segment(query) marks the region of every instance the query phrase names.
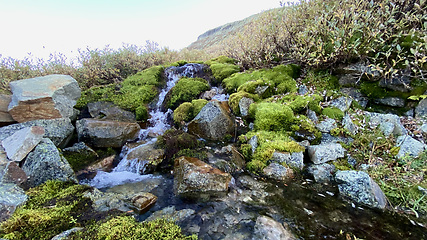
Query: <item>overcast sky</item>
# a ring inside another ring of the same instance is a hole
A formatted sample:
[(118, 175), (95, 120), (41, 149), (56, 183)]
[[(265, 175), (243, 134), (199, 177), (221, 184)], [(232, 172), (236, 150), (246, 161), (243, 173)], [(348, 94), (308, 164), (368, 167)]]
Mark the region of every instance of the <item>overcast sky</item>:
[(161, 46), (166, 46), (178, 50), (184, 48), (197, 39), (198, 36), (208, 30), (227, 23), (242, 19), (259, 12), (280, 6), (280, 0), (260, 0), (256, 1), (242, 0), (182, 0), (178, 1), (166, 0), (29, 0), (0, 0), (0, 54), (4, 57), (10, 56), (14, 58), (21, 59), (31, 53), (36, 57), (46, 58), (52, 52), (60, 52), (70, 56), (76, 53), (77, 48), (103, 48), (106, 44), (116, 49), (126, 43), (143, 46), (147, 40), (158, 42)]

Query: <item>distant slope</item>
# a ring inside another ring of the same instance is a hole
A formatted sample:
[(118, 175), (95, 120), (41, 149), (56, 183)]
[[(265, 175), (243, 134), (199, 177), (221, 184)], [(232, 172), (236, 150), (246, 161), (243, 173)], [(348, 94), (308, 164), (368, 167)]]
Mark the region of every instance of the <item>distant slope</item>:
[(228, 23), (219, 27), (209, 30), (198, 37), (197, 41), (194, 42), (187, 47), (189, 49), (195, 49), (200, 50), (205, 49), (218, 43), (230, 36), (234, 35), (244, 28), (244, 26), (248, 24), (255, 19), (262, 13), (258, 13), (242, 20), (233, 22), (232, 23)]

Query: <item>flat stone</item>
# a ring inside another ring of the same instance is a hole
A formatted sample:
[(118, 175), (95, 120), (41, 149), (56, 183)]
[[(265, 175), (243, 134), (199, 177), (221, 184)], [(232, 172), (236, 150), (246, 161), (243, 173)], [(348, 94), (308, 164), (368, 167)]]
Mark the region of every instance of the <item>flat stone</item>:
[(312, 175), (315, 181), (319, 183), (331, 182), (333, 179), (333, 174), (335, 171), (335, 166), (331, 164), (323, 163), (321, 164), (314, 164), (309, 166), (308, 169), (308, 173)]
[(15, 121), (22, 122), (41, 119), (70, 118), (73, 114), (73, 108), (77, 101), (81, 95), (81, 91), (76, 80), (67, 75), (50, 75), (46, 76), (14, 81), (10, 83), (11, 90), (13, 94), (12, 99), (8, 107), (9, 112)]
[(336, 120), (332, 119), (327, 117), (326, 119), (317, 124), (316, 123), (316, 128), (321, 132), (325, 133), (329, 133), (332, 129), (337, 128)]
[(345, 150), (340, 144), (336, 143), (328, 143), (330, 144), (312, 145), (307, 148), (307, 151), (311, 161), (315, 164), (321, 164), (330, 161), (336, 160), (336, 159), (344, 157)]
[(7, 155), (8, 159), (12, 161), (19, 162), (25, 158), (29, 152), (31, 152), (38, 143), (40, 142), (44, 135), (45, 131), (43, 127), (37, 126), (33, 126), (31, 127), (27, 127), (17, 131), (13, 134), (2, 141), (2, 145), (4, 148)]
[(147, 192), (143, 192), (136, 194), (131, 200), (132, 204), (137, 208), (140, 213), (143, 213), (149, 210), (155, 204), (157, 200), (157, 196)]
[(366, 173), (362, 171), (338, 171), (335, 176), (335, 180), (339, 183), (338, 187), (341, 195), (354, 201), (361, 204), (376, 208), (384, 209), (387, 205), (387, 201), (386, 197), (376, 182)]
[(263, 173), (269, 178), (281, 181), (289, 179), (293, 177), (294, 175), (293, 170), (275, 162), (273, 162), (263, 169)]
[(290, 167), (291, 167), (302, 170), (304, 166), (304, 153), (302, 152), (286, 153), (278, 152), (274, 152), (271, 161), (279, 163), (284, 163)]
[(349, 114), (347, 114), (343, 117), (342, 124), (343, 128), (349, 131), (350, 133), (350, 134), (354, 135), (356, 134), (358, 130), (357, 131), (357, 126), (355, 125), (351, 119)]
[(184, 209), (177, 211), (174, 206), (169, 206), (153, 213), (145, 220), (147, 222), (162, 218), (164, 219), (168, 219), (175, 222), (179, 222), (184, 220), (194, 214), (195, 214), (195, 210), (191, 209)]
[(405, 107), (405, 100), (397, 97), (388, 97), (386, 98), (376, 99), (373, 101), (377, 104), (379, 104), (387, 106), (396, 107), (401, 107), (399, 108)]
[(196, 158), (186, 157), (181, 157), (176, 159), (175, 158), (174, 175), (174, 190), (177, 195), (200, 194), (200, 193), (215, 194), (227, 191), (229, 184), (231, 180), (231, 175), (211, 166)]
[(271, 218), (266, 216), (259, 216), (256, 221), (254, 228), (254, 233), (252, 239), (253, 240), (292, 240), (297, 239), (290, 231), (289, 229), (284, 227), (284, 224), (282, 224)]
[(140, 130), (140, 126), (136, 123), (111, 121), (91, 119), (81, 119), (76, 122), (76, 127), (78, 135), (79, 142), (84, 142), (93, 147), (108, 147), (119, 148), (123, 146), (127, 141), (131, 141), (136, 139)]
[(415, 116), (419, 118), (425, 118), (427, 115), (427, 98), (425, 98), (421, 100), (415, 109)]
[(70, 118), (58, 118), (60, 119), (41, 120), (37, 120), (14, 124), (0, 128), (0, 141), (1, 141), (8, 137), (12, 135), (16, 132), (24, 128), (35, 126), (43, 127), (45, 131), (44, 137), (51, 139), (55, 146), (62, 148), (66, 146), (70, 140), (74, 131), (74, 127), (71, 122)]

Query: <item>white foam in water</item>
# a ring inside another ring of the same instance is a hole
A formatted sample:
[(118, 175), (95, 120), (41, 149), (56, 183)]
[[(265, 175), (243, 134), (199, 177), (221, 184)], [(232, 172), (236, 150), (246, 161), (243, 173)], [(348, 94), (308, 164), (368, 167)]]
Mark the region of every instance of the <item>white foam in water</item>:
[(139, 138), (144, 140), (148, 140), (146, 144), (137, 147), (133, 149), (123, 149), (122, 152), (128, 152), (122, 158), (122, 159), (116, 168), (111, 172), (98, 171), (97, 175), (91, 180), (81, 182), (97, 188), (109, 188), (117, 185), (121, 185), (125, 183), (138, 182), (148, 178), (153, 178), (153, 174), (139, 175), (144, 171), (147, 161), (141, 161), (137, 159), (128, 159), (126, 155), (138, 148), (156, 141), (156, 138), (149, 139), (149, 136), (155, 136), (163, 134), (168, 129), (171, 127), (168, 123), (168, 116), (173, 113), (169, 108), (166, 112), (162, 112), (161, 110), (163, 102), (167, 94), (175, 85), (178, 80), (182, 77), (194, 77), (196, 73), (203, 70), (203, 66), (200, 64), (188, 64), (182, 67), (171, 67), (165, 70), (165, 72), (167, 79), (166, 88), (160, 92), (158, 101), (153, 109), (149, 113), (151, 117), (149, 120), (151, 126), (140, 131)]
[(138, 182), (146, 179), (159, 177), (160, 176), (155, 176), (151, 174), (142, 175), (135, 173), (126, 171), (116, 172), (115, 171), (111, 172), (98, 171), (97, 175), (96, 175), (93, 179), (84, 181), (80, 182), (83, 184), (87, 184), (93, 187), (100, 188), (98, 189), (106, 188), (110, 188), (114, 186), (121, 185), (127, 183)]

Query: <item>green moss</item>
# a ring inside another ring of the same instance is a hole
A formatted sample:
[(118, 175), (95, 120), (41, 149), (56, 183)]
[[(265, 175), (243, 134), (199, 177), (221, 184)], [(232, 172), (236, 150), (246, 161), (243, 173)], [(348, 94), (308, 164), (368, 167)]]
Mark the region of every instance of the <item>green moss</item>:
[(232, 64), (222, 63), (212, 63), (210, 66), (213, 76), (216, 80), (219, 83), (226, 78), (232, 75), (232, 74), (240, 72), (240, 67), (236, 65)]
[(100, 225), (97, 229), (93, 229), (92, 235), (94, 235), (93, 239), (117, 240), (122, 239), (145, 239), (149, 240), (160, 239), (167, 239), (172, 240), (177, 239), (188, 240), (197, 239), (197, 236), (194, 235), (190, 236), (185, 236), (181, 231), (180, 227), (171, 221), (160, 219), (149, 222), (145, 222), (141, 223), (137, 222), (133, 217), (127, 216), (119, 216), (121, 217), (116, 217)]
[(138, 106), (135, 110), (136, 120), (139, 121), (146, 121), (148, 118), (148, 110), (146, 106), (145, 105), (142, 105)]
[(169, 99), (167, 99), (167, 107), (173, 109), (177, 108), (181, 104), (185, 102), (189, 102), (194, 99), (204, 91), (209, 90), (209, 85), (206, 80), (199, 78), (181, 78), (171, 90), (171, 93)]
[(173, 113), (173, 117), (174, 123), (179, 126), (182, 121), (187, 122), (191, 120), (193, 116), (192, 111), (193, 106), (190, 102), (187, 102), (183, 103), (176, 108)]
[(207, 154), (206, 151), (202, 151), (199, 149), (183, 149), (179, 150), (172, 158), (175, 159), (182, 156), (191, 157), (193, 157), (201, 160), (204, 161), (208, 160)]
[(338, 78), (330, 74), (326, 71), (322, 71), (310, 70), (306, 75), (302, 82), (308, 85), (313, 86), (319, 91), (328, 90), (338, 90), (340, 86), (339, 87), (339, 83)]
[(181, 122), (188, 122), (192, 120), (201, 110), (208, 102), (207, 100), (201, 99), (195, 99), (197, 100), (192, 100), (192, 102), (185, 102), (180, 105), (174, 110), (173, 117), (174, 123), (178, 126), (180, 126)]
[(348, 162), (346, 159), (342, 158), (343, 159), (338, 159), (332, 162), (333, 165), (335, 166), (336, 170), (346, 171), (347, 170), (351, 170), (352, 168), (352, 167)]
[(288, 129), (290, 127), (291, 123), (294, 119), (294, 115), (292, 110), (287, 106), (277, 103), (273, 103), (264, 102), (257, 104), (255, 112), (255, 119), (254, 124), (256, 130), (275, 131)]
[(293, 126), (295, 126), (298, 128), (293, 131), (293, 135), (296, 139), (300, 141), (304, 140), (308, 140), (313, 144), (315, 144), (319, 142), (322, 136), (321, 132), (316, 128), (314, 123), (304, 115), (300, 115), (295, 118), (295, 122)]
[(291, 153), (296, 152), (300, 152), (306, 149), (300, 145), (296, 142), (291, 140), (288, 135), (284, 132), (280, 131), (276, 132), (272, 131), (252, 131), (244, 135), (239, 137), (239, 140), (244, 143), (249, 139), (256, 135), (258, 139), (258, 146), (254, 154), (252, 154), (252, 150), (250, 144), (242, 144), (241, 150), (245, 156), (249, 161), (247, 165), (247, 169), (255, 173), (261, 173), (263, 168), (267, 165), (268, 161), (272, 158), (274, 151)]
[(424, 82), (416, 79), (411, 82), (411, 84), (412, 90), (408, 92), (402, 92), (389, 90), (385, 88), (379, 86), (379, 82), (372, 82), (366, 81), (361, 84), (360, 89), (361, 92), (371, 99), (378, 99), (388, 97), (399, 97), (403, 99), (406, 99), (411, 96), (418, 95), (422, 95), (427, 89), (427, 83)]
[[(238, 91), (238, 88), (247, 82), (251, 82), (255, 81), (255, 83), (251, 83), (249, 86), (245, 87), (247, 92), (251, 93), (255, 92), (251, 89), (257, 86), (257, 84), (268, 84), (277, 93), (297, 92), (296, 82), (292, 77), (294, 74), (291, 67), (281, 65), (271, 69), (263, 69), (251, 72), (237, 73), (223, 80), (223, 83), (228, 93), (232, 93)], [(263, 82), (258, 82), (260, 80)]]
[(181, 150), (186, 149), (194, 149), (200, 146), (199, 142), (195, 136), (180, 130), (173, 129), (169, 129), (161, 136), (157, 137), (157, 142), (158, 146), (165, 149), (165, 159), (171, 164), (173, 160), (173, 156)]
[(342, 119), (344, 116), (344, 112), (337, 108), (333, 107), (327, 107), (322, 110), (322, 114), (330, 118), (338, 120), (342, 120)]
[(78, 216), (91, 207), (87, 203), (87, 199), (83, 198), (83, 193), (90, 188), (84, 185), (75, 185), (75, 183), (55, 181), (47, 181), (45, 184), (29, 190), (27, 194), (29, 198), (25, 205), (16, 209), (13, 215), (8, 220), (1, 223), (0, 228), (0, 237), (7, 239), (50, 239), (54, 236), (64, 231), (76, 226)]
[(97, 87), (93, 87), (87, 90), (83, 91), (82, 91), (80, 99), (77, 102), (75, 106), (76, 108), (81, 109), (85, 107), (88, 103), (93, 102), (102, 101), (106, 101), (113, 102), (113, 99), (116, 94), (118, 94), (118, 91), (116, 91), (116, 87), (113, 83), (109, 85), (101, 86)]
[(259, 99), (258, 95), (254, 94), (251, 94), (243, 91), (239, 91), (230, 95), (229, 100), (228, 102), (230, 107), (235, 114), (240, 114), (240, 110), (239, 105), (240, 100), (244, 97), (253, 99), (254, 101), (258, 101)]
[(322, 97), (321, 96), (316, 94), (310, 95), (309, 95), (288, 94), (284, 96), (277, 100), (278, 103), (282, 103), (290, 107), (294, 112), (299, 113), (303, 111), (304, 110), (310, 109), (316, 112), (322, 111), (321, 110), (320, 103), (322, 99)]
[(152, 85), (159, 87), (161, 87), (164, 83), (163, 77), (164, 67), (162, 66), (156, 66), (149, 68), (130, 76), (123, 81), (123, 88), (131, 87), (130, 88), (137, 86)]

